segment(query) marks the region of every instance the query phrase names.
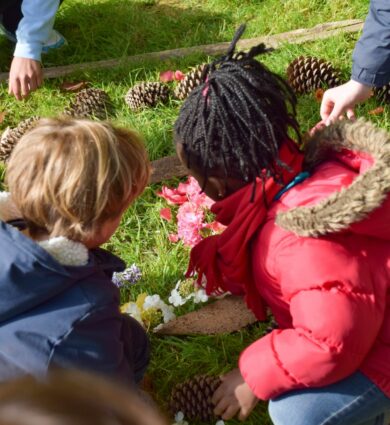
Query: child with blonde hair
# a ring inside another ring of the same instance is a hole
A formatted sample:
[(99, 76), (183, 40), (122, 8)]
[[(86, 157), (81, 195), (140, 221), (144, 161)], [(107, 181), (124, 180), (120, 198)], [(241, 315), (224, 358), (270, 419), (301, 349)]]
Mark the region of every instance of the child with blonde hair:
[(145, 332), (137, 322), (120, 314), (118, 289), (111, 282), (113, 272), (124, 270), (124, 264), (118, 257), (100, 248), (116, 230), (123, 214), (132, 201), (143, 191), (149, 179), (150, 167), (145, 149), (137, 134), (131, 131), (114, 127), (107, 123), (70, 119), (44, 119), (18, 142), (7, 165), (6, 182), (10, 193), (1, 193), (0, 203), (0, 381), (26, 374), (42, 376), (54, 367), (84, 369), (99, 372), (132, 384), (141, 379), (148, 363), (149, 345)]

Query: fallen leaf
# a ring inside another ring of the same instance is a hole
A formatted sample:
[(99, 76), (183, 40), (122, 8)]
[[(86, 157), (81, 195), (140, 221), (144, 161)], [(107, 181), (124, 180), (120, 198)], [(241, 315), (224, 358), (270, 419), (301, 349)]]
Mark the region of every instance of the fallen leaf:
[(205, 306), (200, 309), (178, 317), (159, 327), (155, 332), (159, 334), (171, 335), (212, 334), (219, 334), (237, 331), (248, 325), (255, 323), (257, 320), (253, 313), (247, 307), (242, 297), (236, 296), (227, 296)]
[(315, 92), (315, 98), (319, 104), (322, 100), (324, 94), (324, 90), (322, 88), (318, 88)]
[(2, 112), (0, 112), (0, 122), (1, 124), (4, 120), (7, 113), (4, 111)]
[(168, 235), (168, 240), (173, 243), (177, 243), (179, 240), (179, 236), (176, 234), (171, 233), (171, 234)]
[(160, 211), (160, 217), (168, 221), (170, 221), (172, 220), (172, 216), (171, 209), (169, 208), (162, 208)]
[(176, 81), (180, 81), (184, 79), (185, 78), (185, 74), (181, 71), (180, 70), (176, 70), (174, 74), (174, 77)]
[(86, 81), (80, 81), (76, 82), (64, 81), (60, 86), (60, 90), (67, 92), (77, 92), (89, 86), (90, 83)]
[(175, 80), (175, 75), (174, 71), (170, 70), (168, 70), (166, 71), (160, 72), (160, 81), (164, 83), (170, 82)]
[(384, 107), (380, 106), (381, 107), (378, 107), (368, 112), (368, 114), (373, 115), (379, 115), (383, 113), (384, 111)]

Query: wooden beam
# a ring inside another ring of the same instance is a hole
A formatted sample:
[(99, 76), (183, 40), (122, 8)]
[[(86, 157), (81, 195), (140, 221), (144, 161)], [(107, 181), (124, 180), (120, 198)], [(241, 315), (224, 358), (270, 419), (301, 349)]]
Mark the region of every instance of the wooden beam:
[[(221, 43), (168, 50), (157, 52), (153, 52), (120, 58), (54, 67), (44, 69), (44, 76), (47, 78), (55, 78), (65, 76), (77, 71), (111, 68), (120, 65), (128, 65), (144, 61), (155, 60), (160, 61), (175, 58), (179, 58), (194, 54), (217, 55), (225, 52), (229, 46), (230, 42)], [(347, 33), (361, 31), (363, 24), (362, 20), (353, 19), (348, 20), (324, 23), (310, 28), (295, 30), (278, 34), (247, 39), (240, 40), (237, 47), (243, 50), (248, 49), (260, 43), (265, 43), (268, 48), (277, 48), (286, 43), (298, 44), (327, 38), (340, 33)], [(0, 82), (8, 79), (8, 73), (0, 73)]]
[(182, 177), (187, 175), (187, 171), (185, 167), (181, 163), (176, 155), (172, 155), (153, 161), (152, 162), (152, 172), (150, 180), (150, 183), (156, 183), (176, 177)]

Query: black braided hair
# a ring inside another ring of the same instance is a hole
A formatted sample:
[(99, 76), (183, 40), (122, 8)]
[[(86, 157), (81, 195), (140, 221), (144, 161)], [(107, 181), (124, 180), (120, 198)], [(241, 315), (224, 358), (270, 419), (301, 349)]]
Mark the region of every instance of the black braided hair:
[(296, 98), (286, 81), (269, 70), (253, 57), (266, 51), (264, 43), (254, 47), (248, 52), (235, 53), (236, 44), (246, 28), (243, 24), (237, 31), (227, 52), (224, 56), (208, 65), (204, 71), (205, 82), (193, 90), (183, 105), (175, 125), (175, 142), (183, 145), (188, 168), (196, 166), (205, 176), (204, 189), (208, 176), (217, 171), (225, 177), (230, 177), (249, 182), (255, 182), (256, 177), (264, 178), (272, 176), (279, 181), (280, 167), (284, 167), (278, 157), (278, 150), (280, 143), (288, 138), (289, 126), (295, 132), (298, 140), (300, 140), (299, 127), (295, 117)]

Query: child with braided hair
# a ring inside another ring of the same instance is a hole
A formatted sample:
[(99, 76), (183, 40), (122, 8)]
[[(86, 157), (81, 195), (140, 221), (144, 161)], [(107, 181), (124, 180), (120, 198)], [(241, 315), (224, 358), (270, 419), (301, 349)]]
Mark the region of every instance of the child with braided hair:
[(223, 233), (206, 238), (192, 249), (188, 274), (197, 273), (199, 283), (204, 285), (209, 294), (226, 291), (243, 295), (248, 306), (260, 320), (265, 320), (268, 306), (279, 325), (278, 329), (255, 341), (241, 353), (237, 369), (222, 377), (222, 383), (213, 396), (216, 414), (227, 420), (236, 415), (242, 420), (250, 414), (259, 399), (268, 400), (271, 419), (275, 425), (365, 425), (384, 424), (390, 413), (390, 228), (388, 217), (390, 212), (390, 136), (364, 121), (338, 123), (316, 132), (306, 144), (305, 152), (301, 153), (292, 137), (299, 141), (299, 128), (295, 114), (296, 99), (285, 81), (253, 58), (265, 48), (259, 45), (246, 53), (234, 54), (235, 46), (244, 29), (240, 27), (226, 55), (209, 65), (204, 83), (193, 91), (184, 104), (175, 125), (175, 143), (178, 156), (199, 183), (203, 191), (216, 201), (212, 208), (218, 221), (227, 226)]

